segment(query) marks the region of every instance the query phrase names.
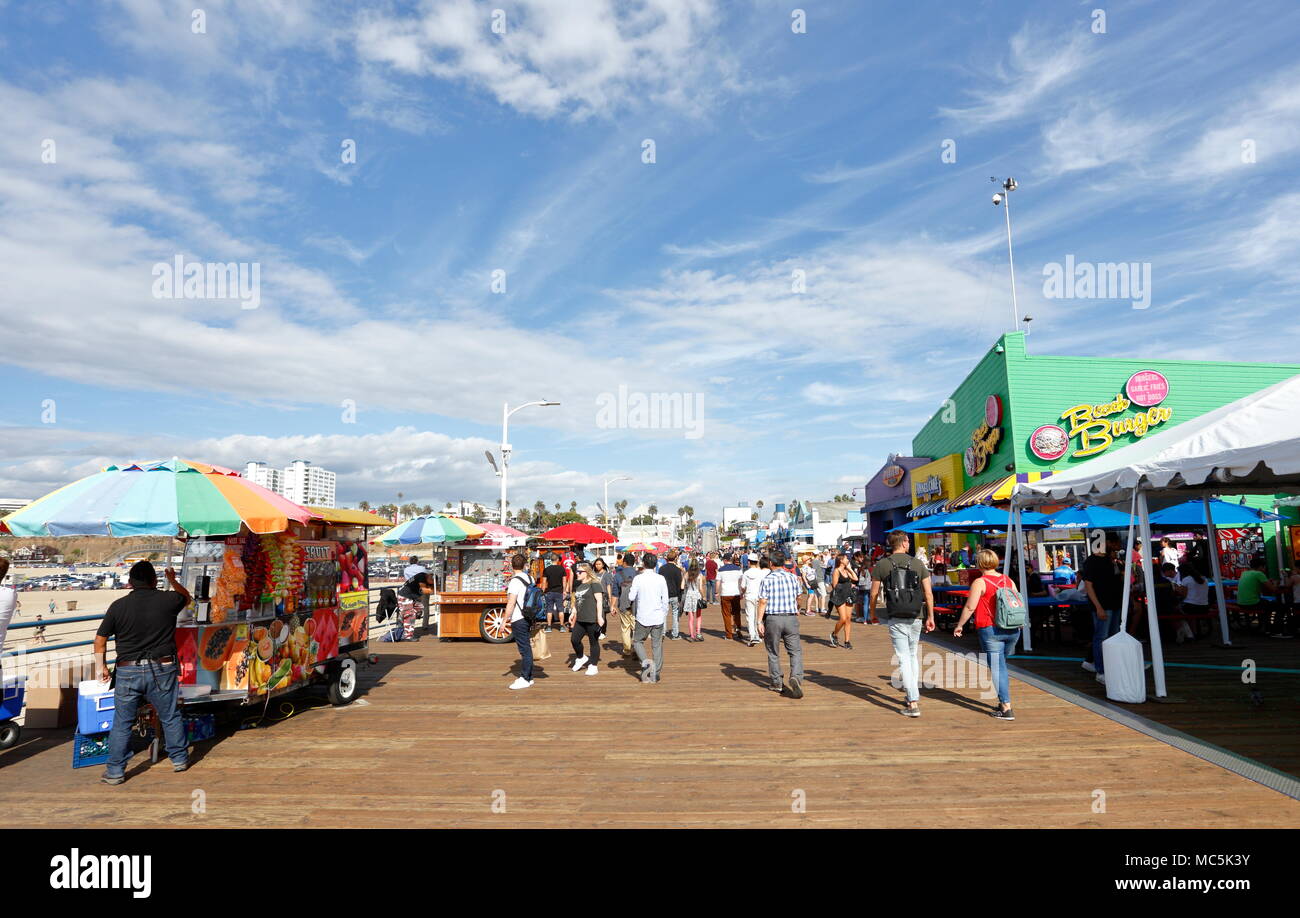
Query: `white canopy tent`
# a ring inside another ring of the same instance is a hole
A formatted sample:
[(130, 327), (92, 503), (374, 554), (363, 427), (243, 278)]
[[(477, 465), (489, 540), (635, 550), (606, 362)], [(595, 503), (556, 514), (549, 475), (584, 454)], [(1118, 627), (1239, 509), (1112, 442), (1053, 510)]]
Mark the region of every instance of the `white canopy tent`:
[[(1046, 502), (1078, 501), (1113, 504), (1128, 500), (1134, 508), (1145, 545), (1151, 546), (1148, 496), (1184, 496), (1199, 493), (1204, 503), (1207, 531), (1215, 531), (1209, 500), (1211, 493), (1300, 493), (1300, 376), (1295, 376), (1197, 418), (1144, 437), (1133, 444), (1037, 482), (1017, 484), (1011, 499), (1016, 516), (1023, 507)], [(1223, 645), (1231, 646), (1218, 554), (1211, 538), (1210, 561), (1216, 588)], [(1166, 696), (1164, 662), (1157, 621), (1150, 626), (1153, 668), (1157, 698)], [(1155, 596), (1153, 564), (1143, 566), (1147, 597)], [(1133, 532), (1130, 528), (1125, 565), (1125, 608), (1127, 600)]]

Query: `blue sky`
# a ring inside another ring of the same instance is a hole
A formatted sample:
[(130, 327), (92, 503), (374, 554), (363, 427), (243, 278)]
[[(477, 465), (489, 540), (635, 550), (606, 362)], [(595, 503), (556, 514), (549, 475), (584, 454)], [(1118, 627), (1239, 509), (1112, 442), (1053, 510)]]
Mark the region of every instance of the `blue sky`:
[[(1296, 361), (1295, 305), (1300, 279), (1300, 6), (1290, 2), (1108, 3), (1100, 32), (1095, 3), (805, 3), (806, 33), (792, 32), (792, 4), (676, 0), (490, 3), (207, 2), (196, 33), (192, 1), (122, 0), (93, 5), (0, 3), (0, 309), (0, 496), (34, 497), (111, 460), (179, 455), (227, 465), (305, 457), (338, 471), (340, 501), (495, 499), (497, 483), (481, 454), (499, 441), (501, 403), (554, 398), (561, 408), (523, 410), (512, 419), (512, 503), (598, 501), (604, 476), (631, 475), (611, 495), (711, 517), (733, 500), (821, 499), (862, 484), (891, 452), (899, 452), (1011, 320), (1002, 210), (992, 206), (990, 176), (1018, 178), (1012, 202), (1021, 313), (1033, 313), (1032, 353)], [(261, 304), (152, 297), (152, 267), (181, 255), (188, 261), (259, 263)], [(1150, 308), (1122, 299), (1046, 299), (1042, 269), (1066, 259), (1151, 264)], [(682, 393), (703, 399), (702, 434), (600, 426), (596, 399), (623, 386), (631, 393)], [(506, 11), (505, 34), (491, 31), (495, 8)]]

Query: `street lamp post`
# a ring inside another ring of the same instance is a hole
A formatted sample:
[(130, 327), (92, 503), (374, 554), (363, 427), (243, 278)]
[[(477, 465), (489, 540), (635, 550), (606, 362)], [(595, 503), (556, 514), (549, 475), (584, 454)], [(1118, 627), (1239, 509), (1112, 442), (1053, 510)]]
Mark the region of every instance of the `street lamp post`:
[(606, 528), (608, 529), (610, 520), (608, 494), (608, 487), (610, 483), (619, 481), (632, 480), (629, 476), (620, 476), (605, 480), (604, 485), (604, 504), (603, 504)]
[(547, 401), (533, 401), (511, 409), (507, 403), (503, 403), (503, 428), (501, 446), (501, 474), (500, 523), (505, 526), (507, 514), (507, 483), (509, 459), (512, 447), (509, 443), (508, 432), (508, 424), (510, 416), (514, 413), (527, 407), (538, 406), (546, 407), (559, 405), (559, 402)]
[(1003, 191), (994, 194), (992, 199), (995, 206), (1003, 205), (1005, 209), (1012, 299), (1013, 303), (1013, 330), (1019, 326), (1018, 305), (1017, 301), (1012, 248), (1012, 241), (1009, 199), (1010, 192), (1017, 190), (1018, 184), (1014, 178), (1008, 177), (1002, 184)]

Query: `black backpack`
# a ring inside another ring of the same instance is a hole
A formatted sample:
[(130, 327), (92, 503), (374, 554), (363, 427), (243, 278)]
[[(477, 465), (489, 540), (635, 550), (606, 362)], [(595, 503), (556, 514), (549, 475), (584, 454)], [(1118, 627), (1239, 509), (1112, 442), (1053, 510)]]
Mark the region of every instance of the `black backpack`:
[(395, 613), (398, 607), (396, 592), (391, 588), (385, 588), (380, 590), (380, 597), (376, 606), (375, 615), (377, 623), (382, 623), (391, 615)]
[(892, 554), (889, 558), (892, 569), (882, 584), (885, 595), (888, 614), (889, 618), (916, 619), (922, 614), (925, 608), (925, 597), (920, 577), (910, 564), (910, 558), (900, 563)]

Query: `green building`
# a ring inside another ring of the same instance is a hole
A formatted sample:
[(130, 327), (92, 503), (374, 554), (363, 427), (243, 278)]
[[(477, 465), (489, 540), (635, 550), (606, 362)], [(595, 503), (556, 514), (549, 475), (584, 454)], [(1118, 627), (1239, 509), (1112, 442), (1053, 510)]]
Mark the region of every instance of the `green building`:
[[(911, 455), (935, 460), (960, 455), (963, 490), (946, 503), (951, 508), (1006, 499), (1016, 481), (1032, 481), (1127, 445), (1148, 434), (1184, 422), (1300, 373), (1300, 365), (1290, 364), (1029, 355), (1023, 332), (1004, 334), (913, 439)], [(1271, 567), (1276, 564), (1273, 527), (1265, 525)], [(1250, 505), (1272, 509), (1273, 498), (1262, 496), (1247, 499)]]

